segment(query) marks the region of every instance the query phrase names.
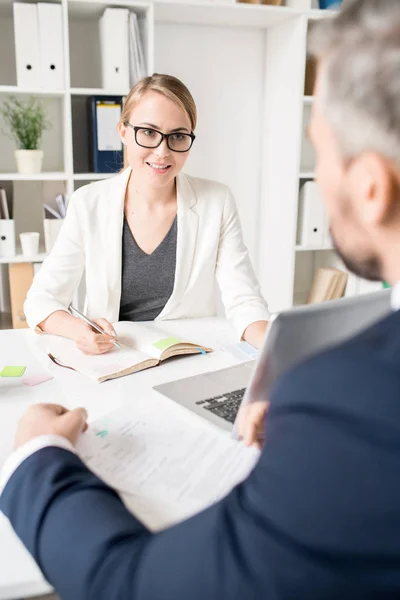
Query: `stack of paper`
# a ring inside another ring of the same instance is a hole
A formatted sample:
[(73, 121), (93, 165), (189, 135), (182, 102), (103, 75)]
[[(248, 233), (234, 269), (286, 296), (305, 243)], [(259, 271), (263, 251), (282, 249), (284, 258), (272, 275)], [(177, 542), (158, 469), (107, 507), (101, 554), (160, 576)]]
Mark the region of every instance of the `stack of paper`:
[(310, 293), (307, 302), (308, 304), (321, 302), (341, 298), (344, 294), (348, 277), (347, 273), (335, 268), (319, 268), (314, 277)]
[(46, 252), (49, 253), (53, 247), (57, 238), (63, 223), (63, 221), (66, 215), (67, 206), (66, 197), (62, 194), (58, 194), (55, 199), (56, 208), (55, 208), (48, 204), (44, 204), (44, 224), (43, 222), (45, 244)]
[(10, 219), (10, 213), (7, 200), (6, 192), (4, 188), (0, 188), (0, 219), (2, 219), (6, 220)]
[(131, 87), (140, 79), (146, 76), (146, 69), (143, 50), (141, 42), (137, 15), (132, 10), (129, 15), (129, 61), (130, 81)]

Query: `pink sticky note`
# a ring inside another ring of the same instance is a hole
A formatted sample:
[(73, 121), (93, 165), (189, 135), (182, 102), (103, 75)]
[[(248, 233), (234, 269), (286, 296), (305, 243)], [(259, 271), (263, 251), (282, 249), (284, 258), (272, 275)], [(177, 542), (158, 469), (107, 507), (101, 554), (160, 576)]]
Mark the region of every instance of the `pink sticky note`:
[(45, 382), (54, 378), (50, 375), (46, 373), (42, 373), (40, 374), (35, 374), (28, 376), (27, 376), (22, 379), (23, 384), (27, 385), (28, 386), (34, 386)]

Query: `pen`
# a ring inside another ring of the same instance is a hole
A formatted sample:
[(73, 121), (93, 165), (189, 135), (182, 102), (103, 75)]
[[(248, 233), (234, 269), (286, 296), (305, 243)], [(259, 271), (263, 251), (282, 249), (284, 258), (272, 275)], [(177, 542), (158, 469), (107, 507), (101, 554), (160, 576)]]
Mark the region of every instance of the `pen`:
[[(105, 335), (106, 333), (102, 328), (92, 321), (87, 317), (81, 313), (75, 308), (70, 303), (69, 308), (70, 312), (81, 319), (89, 325), (94, 329), (101, 334)], [(114, 345), (119, 348), (121, 348), (120, 344), (115, 340), (113, 340)]]

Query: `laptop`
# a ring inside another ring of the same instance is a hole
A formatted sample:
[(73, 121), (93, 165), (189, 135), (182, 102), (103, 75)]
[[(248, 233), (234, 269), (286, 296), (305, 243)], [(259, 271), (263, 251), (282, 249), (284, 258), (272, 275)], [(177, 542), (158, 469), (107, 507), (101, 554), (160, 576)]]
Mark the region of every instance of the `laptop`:
[(264, 344), (257, 362), (253, 360), (231, 367), (186, 378), (155, 386), (155, 390), (195, 413), (221, 429), (235, 433), (235, 422), (241, 404), (261, 399), (266, 399), (273, 383), (286, 371), (297, 363), (316, 353), (353, 336), (384, 317), (391, 311), (390, 298), (391, 290), (386, 289), (372, 294), (350, 297), (318, 304), (301, 306), (279, 313), (271, 318)]

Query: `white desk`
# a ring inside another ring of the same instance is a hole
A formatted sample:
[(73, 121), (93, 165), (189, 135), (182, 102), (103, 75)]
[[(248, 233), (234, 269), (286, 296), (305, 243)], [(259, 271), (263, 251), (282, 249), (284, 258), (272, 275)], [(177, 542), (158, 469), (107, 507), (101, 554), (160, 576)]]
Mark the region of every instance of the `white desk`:
[[(69, 408), (84, 406), (88, 411), (90, 421), (125, 403), (132, 403), (138, 395), (148, 397), (150, 403), (155, 393), (152, 386), (168, 381), (230, 366), (239, 361), (228, 351), (221, 350), (221, 345), (235, 342), (234, 332), (223, 318), (190, 320), (175, 321), (162, 324), (170, 328), (172, 332), (215, 349), (213, 353), (206, 355), (198, 355), (172, 360), (161, 366), (101, 384), (97, 384), (72, 371), (58, 367), (36, 349), (37, 336), (28, 330), (10, 330), (0, 331), (0, 365), (22, 365), (28, 367), (26, 374), (50, 370), (55, 379), (33, 387), (23, 385), (20, 378), (0, 378), (0, 468), (12, 448), (17, 422), (29, 404), (36, 402), (58, 402)], [(0, 513), (0, 600), (8, 600), (50, 593), (52, 589), (45, 580), (31, 557), (11, 529), (7, 520)], [(171, 412), (177, 408), (173, 405)]]

